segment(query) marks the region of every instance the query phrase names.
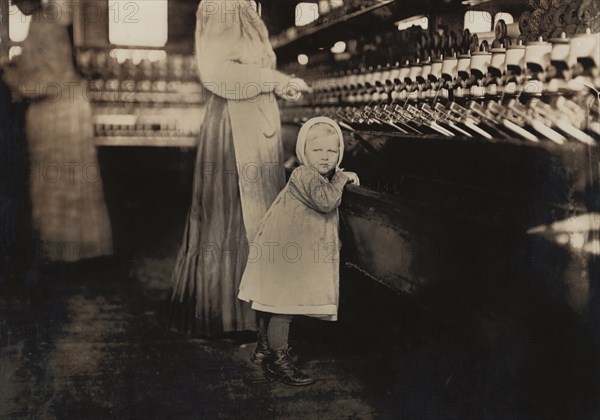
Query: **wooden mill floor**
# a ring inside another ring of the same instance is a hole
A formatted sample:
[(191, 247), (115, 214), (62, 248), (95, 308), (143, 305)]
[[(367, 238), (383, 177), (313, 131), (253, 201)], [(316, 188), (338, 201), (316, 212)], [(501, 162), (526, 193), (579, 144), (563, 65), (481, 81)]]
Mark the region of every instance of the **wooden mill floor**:
[[(252, 334), (236, 334), (208, 340), (186, 337), (165, 328), (161, 312), (166, 292), (163, 282), (170, 264), (160, 260), (145, 260), (131, 265), (124, 263), (86, 263), (73, 266), (55, 266), (44, 271), (42, 283), (33, 291), (2, 298), (1, 418), (10, 418), (365, 418), (404, 413), (411, 418), (417, 415), (432, 418), (448, 415), (438, 403), (423, 398), (448, 388), (452, 372), (441, 372), (437, 382), (419, 381), (394, 371), (401, 368), (392, 360), (380, 337), (371, 337), (372, 331), (362, 331), (362, 337), (341, 337), (341, 331), (333, 324), (303, 320), (292, 332), (293, 343), (300, 356), (303, 369), (318, 380), (314, 386), (294, 389), (265, 379), (262, 370), (248, 362), (253, 349)], [(433, 366), (429, 362), (419, 369), (424, 378), (436, 372)], [(409, 387), (412, 392), (396, 394), (400, 389)], [(420, 403), (409, 395), (421, 394)]]
[[(309, 419), (356, 418), (455, 419), (595, 418), (583, 395), (567, 395), (559, 383), (544, 389), (529, 389), (520, 377), (511, 355), (494, 355), (482, 342), (467, 336), (464, 330), (437, 322), (430, 314), (395, 298), (363, 278), (345, 273), (345, 290), (352, 289), (358, 294), (343, 294), (342, 322), (329, 323), (303, 319), (293, 327), (291, 339), (300, 356), (300, 366), (318, 381), (311, 387), (293, 388), (265, 379), (261, 369), (250, 363), (253, 334), (235, 334), (209, 340), (185, 337), (164, 327), (165, 282), (173, 259), (143, 259), (134, 262), (88, 263), (48, 268), (34, 291), (6, 294), (1, 298), (0, 418), (117, 418), (138, 419), (161, 418), (305, 418)], [(563, 380), (558, 367), (532, 383)], [(374, 306), (355, 309), (358, 303), (367, 301)]]

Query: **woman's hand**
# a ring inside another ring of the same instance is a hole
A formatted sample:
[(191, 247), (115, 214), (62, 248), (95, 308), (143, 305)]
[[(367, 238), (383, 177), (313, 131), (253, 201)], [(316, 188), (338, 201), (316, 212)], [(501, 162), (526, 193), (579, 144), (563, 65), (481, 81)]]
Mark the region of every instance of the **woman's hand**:
[(304, 80), (300, 78), (292, 77), (284, 85), (275, 87), (275, 94), (284, 99), (288, 101), (298, 101), (301, 97), (302, 93), (311, 91), (311, 89)]
[(358, 176), (355, 172), (343, 171), (343, 172), (348, 178), (348, 182), (358, 186), (360, 183)]

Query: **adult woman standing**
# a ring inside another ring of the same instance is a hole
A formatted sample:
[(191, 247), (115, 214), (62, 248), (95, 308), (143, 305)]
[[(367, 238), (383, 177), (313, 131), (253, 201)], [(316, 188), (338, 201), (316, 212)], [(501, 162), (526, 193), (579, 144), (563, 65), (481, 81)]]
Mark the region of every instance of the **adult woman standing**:
[(303, 80), (289, 77), (275, 70), (275, 55), (269, 41), (266, 27), (249, 0), (202, 0), (197, 11), (196, 36), (196, 56), (201, 83), (212, 93), (207, 103), (207, 110), (200, 134), (195, 170), (192, 200), (185, 229), (183, 241), (172, 276), (173, 287), (171, 299), (175, 306), (172, 324), (193, 334), (213, 335), (225, 332), (256, 329), (256, 317), (248, 304), (237, 299), (238, 287), (246, 262), (248, 243), (252, 241), (259, 222), (285, 183), (279, 112), (275, 94), (288, 100), (296, 100), (300, 92), (309, 89)]
[(74, 66), (72, 41), (69, 32), (69, 27), (72, 23), (72, 5), (70, 0), (12, 0), (24, 13), (33, 14), (28, 35), (22, 46), (22, 54), (15, 67), (7, 69), (6, 80), (22, 96), (32, 100), (26, 115), (26, 134), (30, 157), (30, 190), (33, 225), (41, 237), (44, 254), (47, 260), (71, 262), (87, 258), (109, 255), (113, 252), (112, 235), (93, 137), (91, 106), (85, 94), (85, 83)]

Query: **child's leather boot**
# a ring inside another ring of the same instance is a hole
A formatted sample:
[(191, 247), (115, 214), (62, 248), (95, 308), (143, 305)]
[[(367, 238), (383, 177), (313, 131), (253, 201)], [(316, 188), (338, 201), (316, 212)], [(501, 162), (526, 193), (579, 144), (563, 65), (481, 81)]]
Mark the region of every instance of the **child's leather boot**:
[(267, 375), (272, 378), (277, 380), (285, 384), (295, 386), (302, 386), (311, 385), (314, 381), (312, 378), (302, 372), (295, 366), (290, 357), (288, 348), (279, 348), (277, 349), (272, 349), (272, 357), (267, 366)]
[(267, 362), (271, 355), (271, 350), (269, 346), (268, 337), (266, 334), (257, 333), (258, 338), (256, 347), (251, 357), (251, 362), (256, 365), (261, 365)]

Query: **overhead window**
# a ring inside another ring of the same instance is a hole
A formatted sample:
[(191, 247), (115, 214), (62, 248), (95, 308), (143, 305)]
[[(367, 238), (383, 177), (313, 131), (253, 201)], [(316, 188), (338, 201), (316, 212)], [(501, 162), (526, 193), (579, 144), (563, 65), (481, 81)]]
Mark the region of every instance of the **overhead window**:
[(309, 24), (318, 19), (319, 15), (318, 4), (314, 3), (303, 2), (296, 5), (295, 11), (295, 26), (303, 26)]
[(492, 17), (489, 12), (481, 11), (467, 11), (464, 16), (464, 29), (469, 29), (470, 33), (484, 32), (488, 32), (492, 30)]
[(136, 1), (126, 0), (109, 0), (109, 41), (115, 45), (157, 47), (161, 47), (166, 44), (168, 36), (168, 7), (167, 0), (140, 0)]
[(25, 40), (28, 34), (30, 24), (31, 20), (31, 16), (25, 16), (11, 1), (9, 8), (9, 20), (8, 24), (9, 34), (9, 39), (14, 42), (21, 42)]

